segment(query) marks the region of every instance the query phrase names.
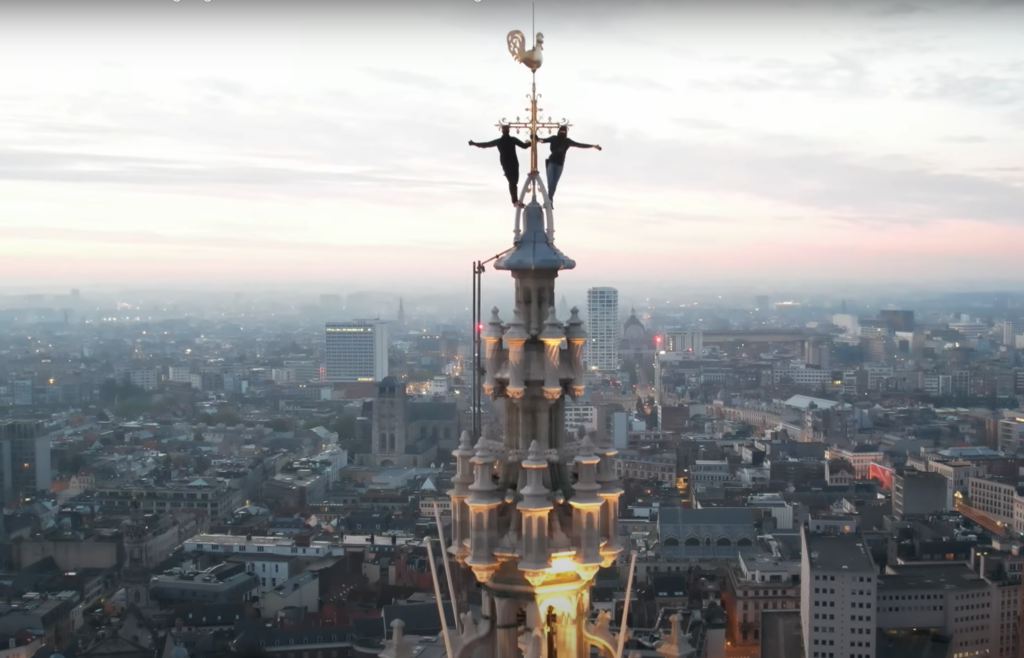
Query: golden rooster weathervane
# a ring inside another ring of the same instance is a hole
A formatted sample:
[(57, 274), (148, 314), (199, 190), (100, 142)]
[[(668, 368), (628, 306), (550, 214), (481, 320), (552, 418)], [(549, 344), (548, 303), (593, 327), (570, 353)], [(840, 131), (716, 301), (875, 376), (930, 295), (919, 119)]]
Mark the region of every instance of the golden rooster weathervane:
[(529, 114), (527, 119), (516, 118), (514, 122), (502, 118), (498, 124), (499, 128), (509, 127), (517, 132), (522, 129), (527, 130), (530, 138), (530, 170), (527, 181), (534, 191), (538, 178), (537, 136), (540, 131), (554, 132), (563, 126), (571, 126), (566, 120), (554, 121), (549, 117), (546, 121), (538, 120), (538, 113), (543, 110), (537, 106), (540, 96), (536, 90), (536, 73), (543, 63), (543, 54), (544, 34), (536, 32), (533, 47), (526, 51), (526, 39), (522, 31), (514, 30), (508, 33), (506, 41), (509, 52), (515, 60), (531, 70), (532, 76), (531, 93), (527, 95), (530, 104), (526, 109)]
[(528, 51), (524, 51), (525, 47), (525, 37), (522, 31), (516, 30), (508, 32), (507, 39), (507, 43), (509, 51), (513, 58), (518, 62), (522, 63), (534, 73), (540, 68), (543, 63), (543, 44), (544, 38), (543, 33), (536, 33), (534, 47)]

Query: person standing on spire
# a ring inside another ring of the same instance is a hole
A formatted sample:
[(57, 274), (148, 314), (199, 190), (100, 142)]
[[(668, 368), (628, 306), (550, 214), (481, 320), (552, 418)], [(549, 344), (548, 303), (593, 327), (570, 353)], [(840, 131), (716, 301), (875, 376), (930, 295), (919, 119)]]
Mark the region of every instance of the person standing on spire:
[(553, 199), (559, 179), (562, 173), (567, 152), (570, 147), (601, 150), (601, 146), (579, 143), (567, 137), (568, 127), (563, 125), (559, 127), (557, 134), (550, 137), (538, 139), (542, 143), (548, 143), (552, 146), (550, 154), (545, 162), (548, 185), (547, 190), (549, 202), (553, 208)]
[(518, 199), (519, 163), (516, 147), (525, 149), (530, 147), (530, 142), (525, 142), (511, 135), (509, 126), (502, 126), (502, 136), (489, 142), (480, 143), (470, 140), (468, 145), (483, 148), (498, 147), (500, 162), (504, 175), (508, 182), (510, 194), (513, 205), (517, 207), (521, 205)]

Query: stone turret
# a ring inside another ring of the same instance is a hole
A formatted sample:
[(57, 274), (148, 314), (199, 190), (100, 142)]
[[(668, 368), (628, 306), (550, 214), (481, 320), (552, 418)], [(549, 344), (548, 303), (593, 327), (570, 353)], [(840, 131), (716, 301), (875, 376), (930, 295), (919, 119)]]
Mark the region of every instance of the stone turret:
[[(616, 532), (620, 488), (611, 462), (616, 451), (605, 441), (596, 447), (590, 438), (567, 436), (564, 429), (565, 398), (584, 394), (583, 346), (588, 338), (576, 308), (563, 325), (554, 307), (554, 283), (560, 271), (575, 268), (575, 263), (554, 246), (550, 233), (544, 230), (544, 212), (551, 212), (535, 202), (526, 205), (524, 230), (512, 249), (495, 263), (495, 269), (509, 271), (515, 282), (515, 303), (506, 324), (496, 307), (482, 331), (483, 392), (504, 408), (501, 440), (463, 436), (454, 455), (458, 466), (451, 493), (453, 512), (453, 542), (449, 550), (460, 563), (469, 567), (483, 587), (484, 617), (495, 621), (486, 634), (469, 643), (487, 655), (516, 656), (542, 636), (547, 658), (587, 656), (592, 645), (608, 650), (608, 632), (588, 630), (589, 591), (599, 567), (612, 565), (622, 549)], [(519, 615), (525, 614), (528, 634), (519, 636)]]

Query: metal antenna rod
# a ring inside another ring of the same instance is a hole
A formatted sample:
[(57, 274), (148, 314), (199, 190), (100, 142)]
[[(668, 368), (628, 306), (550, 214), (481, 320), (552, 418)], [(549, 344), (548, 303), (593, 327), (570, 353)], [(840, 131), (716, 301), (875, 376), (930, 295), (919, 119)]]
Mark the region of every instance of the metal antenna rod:
[(478, 420), (477, 401), (478, 379), (477, 364), (476, 355), (479, 348), (478, 339), (478, 333), (479, 319), (476, 317), (477, 299), (478, 292), (477, 287), (477, 261), (473, 262), (472, 284), (473, 288), (471, 302), (472, 330), (472, 353), (470, 356), (472, 372), (471, 382), (472, 386), (471, 397), (471, 405), (473, 437), (474, 441), (478, 439)]
[(433, 505), (435, 520), (437, 525), (439, 545), (442, 555), (447, 583), (455, 625), (456, 634), (461, 634), (462, 631), (456, 603), (456, 592), (454, 588), (452, 575), (447, 548), (445, 544), (439, 506), (435, 500)]
[(428, 558), (433, 582), (433, 586), (437, 604), (445, 647), (448, 658), (454, 658), (454, 653), (452, 652), (451, 641), (448, 630), (446, 616), (441, 598), (439, 585), (431, 545), (431, 538), (427, 537), (424, 542), (426, 546), (428, 554)]
[(633, 550), (631, 553), (630, 566), (623, 609), (623, 616), (621, 622), (620, 631), (618, 637), (616, 658), (622, 658), (626, 636), (628, 612), (632, 589), (637, 551)]

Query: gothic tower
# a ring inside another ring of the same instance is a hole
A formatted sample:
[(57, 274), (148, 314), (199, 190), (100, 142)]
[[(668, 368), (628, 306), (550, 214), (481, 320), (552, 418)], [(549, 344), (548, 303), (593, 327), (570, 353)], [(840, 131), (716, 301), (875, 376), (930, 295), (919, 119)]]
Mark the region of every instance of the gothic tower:
[[(599, 568), (612, 565), (621, 552), (616, 530), (620, 488), (611, 462), (615, 451), (609, 442), (567, 436), (564, 430), (565, 398), (583, 395), (583, 349), (587, 336), (575, 307), (563, 321), (556, 314), (555, 282), (560, 271), (573, 269), (576, 263), (555, 247), (553, 209), (537, 168), (536, 138), (531, 149), (531, 170), (519, 198), (531, 200), (516, 211), (513, 246), (496, 261), (494, 269), (509, 272), (515, 283), (514, 303), (506, 322), (495, 307), (482, 332), (483, 392), (503, 407), (502, 437), (471, 437), (465, 432), (455, 452), (457, 471), (450, 494), (453, 514), (451, 555), (470, 570), (482, 587), (482, 619), (475, 620), (466, 612), (452, 641), (454, 658), (489, 656), (539, 658), (585, 658), (595, 646), (603, 656), (615, 656), (618, 639), (610, 631), (607, 613), (590, 623), (589, 591)], [(539, 51), (543, 38), (538, 33), (534, 50), (524, 52), (523, 34), (513, 31), (507, 39), (514, 57), (535, 73), (541, 62)], [(528, 122), (503, 124), (528, 130), (531, 137), (566, 124), (537, 121), (535, 79)]]
[(151, 574), (148, 566), (147, 551), (147, 530), (144, 517), (139, 500), (134, 495), (130, 505), (130, 519), (125, 529), (124, 536), (125, 560), (122, 572), (122, 583), (125, 589), (126, 605), (135, 605), (143, 609), (149, 607), (149, 586)]

